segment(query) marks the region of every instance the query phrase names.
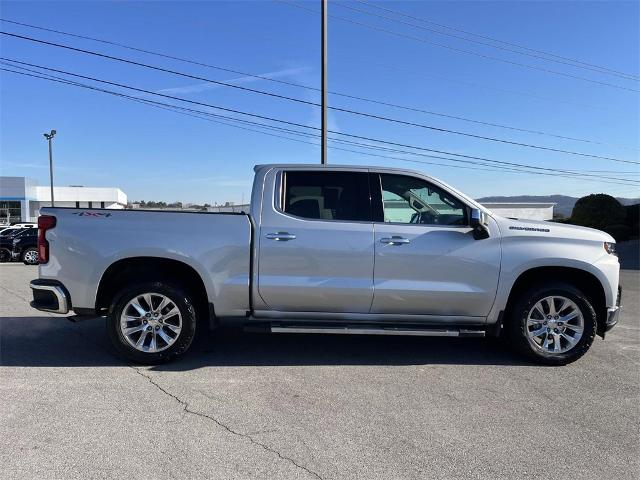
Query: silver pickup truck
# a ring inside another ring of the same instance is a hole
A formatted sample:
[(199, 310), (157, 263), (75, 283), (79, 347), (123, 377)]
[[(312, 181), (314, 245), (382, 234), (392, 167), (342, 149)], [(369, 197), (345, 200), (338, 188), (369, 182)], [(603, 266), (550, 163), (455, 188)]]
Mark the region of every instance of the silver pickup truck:
[(620, 302), (619, 267), (613, 237), (600, 231), (561, 224), (502, 218), (441, 181), (412, 171), (371, 167), (300, 165), (265, 165), (256, 167), (250, 213), (235, 214), (47, 208), (39, 219), (39, 279), (31, 281), (35, 309), (87, 317), (106, 316), (107, 332), (117, 352), (134, 362), (161, 363), (187, 351), (199, 326), (215, 327), (228, 322), (272, 332), (337, 333), (443, 336), (503, 336), (516, 349), (540, 363), (560, 365), (576, 360), (588, 350), (597, 334), (602, 336), (617, 323)]

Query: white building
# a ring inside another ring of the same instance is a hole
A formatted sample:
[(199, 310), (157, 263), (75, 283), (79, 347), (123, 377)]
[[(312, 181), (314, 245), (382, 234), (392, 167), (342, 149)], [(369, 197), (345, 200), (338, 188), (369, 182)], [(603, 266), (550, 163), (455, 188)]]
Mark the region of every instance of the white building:
[(484, 202), (481, 204), (498, 215), (503, 217), (533, 220), (549, 220), (553, 219), (553, 211), (555, 203), (530, 202), (526, 203), (512, 202), (506, 202), (502, 203), (494, 202)]
[[(27, 222), (36, 222), (41, 207), (51, 206), (50, 186), (39, 186), (34, 180), (24, 177), (14, 177), (0, 176), (0, 223)], [(113, 187), (90, 187), (78, 186), (58, 187), (54, 186), (54, 199), (56, 207), (123, 209), (127, 203), (127, 196), (121, 189)]]

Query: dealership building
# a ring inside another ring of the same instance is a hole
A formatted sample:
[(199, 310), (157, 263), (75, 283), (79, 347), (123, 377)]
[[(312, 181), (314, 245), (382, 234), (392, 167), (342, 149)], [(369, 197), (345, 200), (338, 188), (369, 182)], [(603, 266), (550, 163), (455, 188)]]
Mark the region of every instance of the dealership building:
[[(25, 177), (0, 176), (0, 224), (19, 222), (36, 222), (41, 207), (51, 206), (51, 193), (49, 185), (42, 186), (32, 179)], [(56, 207), (123, 209), (127, 204), (127, 195), (117, 187), (95, 187), (75, 186), (59, 187), (54, 185), (54, 199)]]

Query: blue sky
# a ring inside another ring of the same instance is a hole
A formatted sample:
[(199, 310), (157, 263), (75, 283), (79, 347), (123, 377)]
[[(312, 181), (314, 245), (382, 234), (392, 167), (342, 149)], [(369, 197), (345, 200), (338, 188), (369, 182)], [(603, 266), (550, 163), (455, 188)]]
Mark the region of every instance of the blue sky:
[[(209, 203), (248, 200), (254, 163), (319, 163), (318, 147), (205, 121), (102, 94), (0, 71), (1, 87), (1, 175), (27, 175), (46, 185), (48, 181), (47, 147), (42, 133), (55, 127), (56, 184), (62, 185), (119, 186), (133, 199)], [(329, 24), (329, 90), (462, 117), (601, 142), (607, 145), (578, 142), (487, 126), (330, 96), (330, 105), (357, 110), (453, 130), (605, 156), (637, 161), (640, 129), (638, 93), (473, 56), (331, 18)], [(281, 1), (237, 2), (1, 2), (2, 18), (94, 37), (296, 83), (319, 87), (319, 16)], [(485, 2), (393, 2), (375, 4), (454, 27), (638, 76), (640, 68), (640, 10), (638, 2)], [(318, 108), (228, 88), (3, 36), (0, 40), (2, 56), (123, 83), (192, 100), (280, 118), (307, 125), (319, 125)], [(331, 112), (329, 124), (334, 130), (451, 152), (550, 168), (624, 172), (619, 177), (640, 180), (639, 166), (531, 149)], [(609, 193), (620, 196), (639, 196), (640, 187), (575, 178), (474, 170), (406, 162), (329, 149), (329, 163), (397, 166), (420, 170), (440, 178), (475, 197), (488, 195)], [(340, 5), (367, 9), (358, 2), (329, 2), (330, 14), (446, 45), (638, 90), (638, 82), (491, 48), (355, 12)], [(318, 92), (263, 81), (1, 22), (2, 30), (117, 56), (311, 101), (320, 101)], [(319, 2), (300, 2), (306, 9), (319, 10)]]

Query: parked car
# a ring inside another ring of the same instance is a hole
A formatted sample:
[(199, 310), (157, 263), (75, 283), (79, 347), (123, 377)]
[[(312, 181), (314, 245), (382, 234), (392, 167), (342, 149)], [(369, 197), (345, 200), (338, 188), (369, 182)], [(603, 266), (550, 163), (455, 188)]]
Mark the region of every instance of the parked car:
[(12, 259), (21, 261), (27, 265), (38, 265), (38, 247), (37, 249), (38, 232), (38, 228), (30, 228), (12, 238)]
[(29, 228), (37, 228), (37, 224), (33, 223), (16, 223), (9, 226), (0, 227), (0, 237), (6, 236), (14, 233), (18, 230)]
[(7, 262), (12, 260), (12, 256), (13, 244), (14, 239), (18, 238), (24, 235), (30, 235), (32, 232), (36, 234), (37, 239), (37, 228), (20, 228), (13, 229), (5, 235), (0, 237), (0, 262)]
[(23, 222), (21, 223), (15, 223), (11, 224), (11, 227), (18, 228), (35, 228), (37, 227), (37, 223), (31, 222)]
[(45, 208), (39, 220), (39, 279), (31, 281), (35, 309), (65, 314), (73, 310), (78, 318), (106, 316), (107, 333), (120, 355), (139, 363), (160, 363), (185, 353), (193, 340), (198, 319), (207, 320), (212, 328), (227, 322), (270, 332), (459, 336), (505, 336), (516, 349), (542, 364), (563, 365), (585, 355), (597, 334), (603, 336), (619, 321), (619, 266), (613, 237), (601, 231), (564, 224), (502, 218), (445, 183), (416, 172), (374, 167), (267, 165), (256, 167), (250, 214)]

